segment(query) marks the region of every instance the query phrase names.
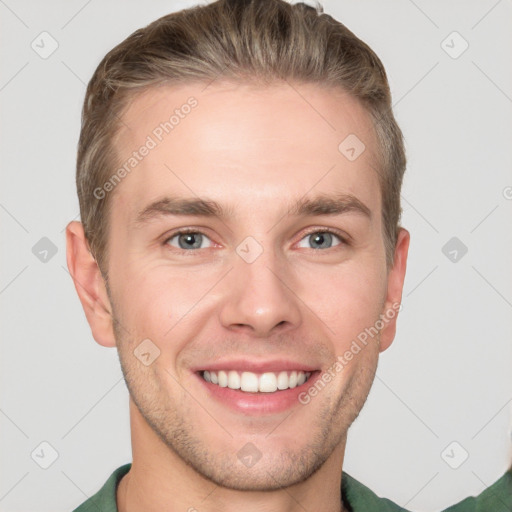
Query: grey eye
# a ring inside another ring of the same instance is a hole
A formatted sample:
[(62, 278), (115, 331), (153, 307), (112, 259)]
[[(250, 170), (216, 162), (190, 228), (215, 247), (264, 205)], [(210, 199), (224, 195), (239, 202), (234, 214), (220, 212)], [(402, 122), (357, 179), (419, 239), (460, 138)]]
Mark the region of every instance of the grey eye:
[[(201, 233), (197, 232), (186, 232), (184, 233), (178, 233), (173, 236), (169, 239), (167, 243), (171, 246), (186, 250), (193, 249), (199, 249), (209, 247), (211, 246), (211, 242), (206, 236)], [(209, 245), (202, 246), (203, 242), (205, 242)]]
[[(342, 242), (340, 238), (336, 235), (332, 233), (324, 231), (319, 231), (306, 235), (299, 243), (299, 247), (303, 247), (317, 249), (327, 249), (340, 244)], [(333, 244), (333, 243), (334, 238), (340, 242)], [(301, 245), (304, 240), (307, 245)]]

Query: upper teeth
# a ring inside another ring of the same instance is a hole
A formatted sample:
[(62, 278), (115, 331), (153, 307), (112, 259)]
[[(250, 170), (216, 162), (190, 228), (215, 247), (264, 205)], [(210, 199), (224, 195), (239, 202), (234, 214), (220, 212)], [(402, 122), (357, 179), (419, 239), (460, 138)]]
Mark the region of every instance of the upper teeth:
[(278, 373), (270, 372), (258, 374), (252, 372), (224, 371), (205, 371), (201, 374), (205, 380), (221, 387), (228, 387), (235, 390), (239, 389), (246, 392), (274, 392), (278, 390), (283, 390), (304, 384), (311, 374), (311, 372), (295, 371), (288, 372), (282, 371)]

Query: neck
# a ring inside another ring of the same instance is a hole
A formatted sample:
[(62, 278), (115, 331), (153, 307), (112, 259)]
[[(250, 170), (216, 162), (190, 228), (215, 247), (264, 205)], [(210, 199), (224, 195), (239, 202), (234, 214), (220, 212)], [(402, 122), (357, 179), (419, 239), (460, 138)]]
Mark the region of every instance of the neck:
[(332, 454), (320, 468), (305, 481), (282, 489), (269, 491), (242, 491), (225, 488), (205, 478), (188, 465), (161, 440), (143, 418), (130, 398), (130, 414), (132, 441), (133, 462), (130, 471), (121, 480), (117, 489), (117, 504), (119, 512), (139, 512), (151, 510), (202, 512), (232, 512), (242, 510), (246, 512), (302, 512), (306, 510), (321, 510), (325, 512), (343, 512), (340, 488), (346, 437), (335, 448)]

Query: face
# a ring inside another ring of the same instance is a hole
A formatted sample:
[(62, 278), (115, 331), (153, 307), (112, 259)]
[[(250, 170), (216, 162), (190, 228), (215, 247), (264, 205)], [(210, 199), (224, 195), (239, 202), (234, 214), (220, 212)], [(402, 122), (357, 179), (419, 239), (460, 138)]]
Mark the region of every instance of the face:
[[(339, 90), (310, 85), (277, 84), (266, 88), (215, 82), (209, 86), (163, 87), (149, 90), (134, 99), (123, 118), (124, 125), (117, 142), (118, 157), (128, 170), (112, 192), (108, 260), (110, 306), (114, 320), (112, 327), (127, 385), (139, 415), (178, 458), (218, 485), (243, 490), (268, 490), (306, 480), (344, 446), (347, 429), (360, 411), (373, 380), (379, 353), (392, 341), (395, 319), (387, 320), (394, 300), (400, 300), (404, 269), (386, 270), (375, 137), (369, 116), (358, 102)], [(358, 158), (342, 149), (338, 147), (352, 133), (366, 146)], [(380, 332), (369, 337), (357, 352), (352, 348), (363, 332), (376, 326)]]

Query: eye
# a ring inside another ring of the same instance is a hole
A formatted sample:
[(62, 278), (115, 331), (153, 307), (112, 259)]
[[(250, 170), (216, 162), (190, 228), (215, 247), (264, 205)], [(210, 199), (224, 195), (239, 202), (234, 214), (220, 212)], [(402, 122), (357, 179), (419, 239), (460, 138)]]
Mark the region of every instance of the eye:
[[(212, 246), (212, 242), (207, 236), (202, 233), (195, 231), (181, 231), (177, 232), (166, 240), (165, 243), (170, 245), (179, 249), (187, 250), (192, 249), (200, 249), (207, 248)], [(207, 245), (203, 245), (204, 242)]]
[[(345, 242), (342, 237), (330, 231), (315, 231), (305, 236), (299, 243), (298, 247), (303, 247), (317, 249), (328, 249), (335, 246), (340, 245)], [(338, 243), (333, 243), (337, 238)], [(310, 246), (302, 244), (307, 244), (311, 244)]]

